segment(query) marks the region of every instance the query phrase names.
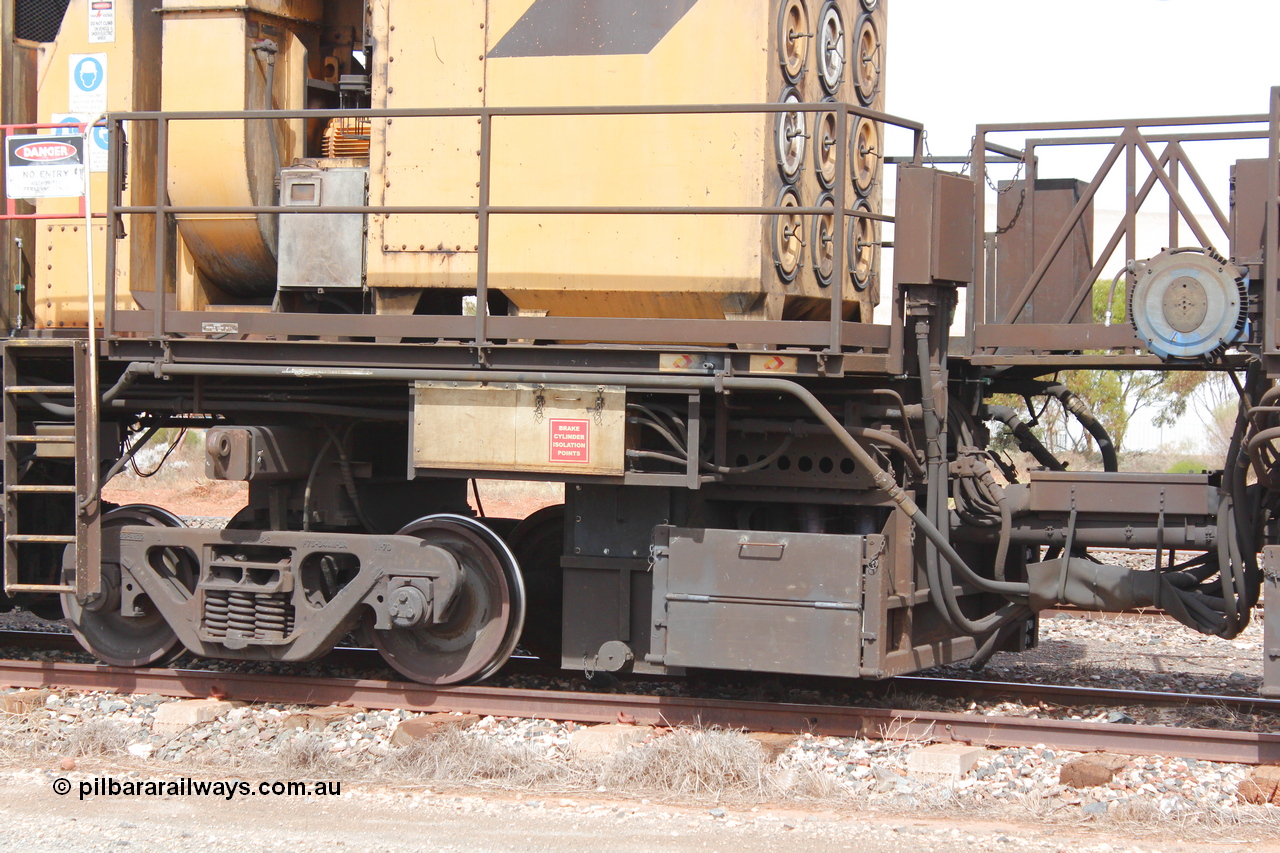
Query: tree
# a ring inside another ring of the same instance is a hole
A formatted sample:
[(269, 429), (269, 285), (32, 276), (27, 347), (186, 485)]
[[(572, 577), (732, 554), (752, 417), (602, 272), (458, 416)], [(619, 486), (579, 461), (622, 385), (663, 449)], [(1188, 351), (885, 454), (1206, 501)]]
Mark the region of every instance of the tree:
[[(1133, 418), (1141, 411), (1150, 411), (1156, 426), (1170, 426), (1185, 414), (1193, 395), (1210, 375), (1201, 371), (1183, 370), (1073, 370), (1060, 373), (1058, 379), (1087, 404), (1107, 430), (1118, 452), (1123, 450)], [(1055, 403), (1045, 407), (1043, 414), (1038, 414), (1040, 438), (1050, 450), (1086, 453), (1094, 449), (1091, 436)], [(1128, 323), (1124, 285), (1113, 287), (1112, 281), (1098, 281), (1093, 289), (1093, 320), (1101, 324), (1107, 318), (1107, 297), (1111, 297), (1111, 323)]]

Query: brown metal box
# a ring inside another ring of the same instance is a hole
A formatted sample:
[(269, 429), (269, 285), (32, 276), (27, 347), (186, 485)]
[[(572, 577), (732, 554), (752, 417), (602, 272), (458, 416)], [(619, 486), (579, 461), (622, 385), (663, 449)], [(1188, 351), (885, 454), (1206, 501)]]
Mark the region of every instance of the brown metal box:
[(968, 178), (928, 168), (902, 166), (898, 171), (897, 217), (895, 229), (895, 279), (898, 284), (971, 283), (974, 278), (974, 258), (977, 193), (975, 182)]
[(1231, 259), (1235, 264), (1263, 264), (1266, 197), (1268, 188), (1267, 159), (1238, 160), (1231, 171)]
[[(997, 212), (997, 230), (1009, 229), (997, 236), (995, 316), (986, 318), (988, 322), (1002, 320), (1051, 247), (1087, 187), (1086, 183), (1073, 179), (1046, 179), (1035, 181), (1034, 199), (1025, 190), (1026, 182), (1001, 183)], [(1092, 303), (1087, 298), (1071, 318), (1064, 317), (1077, 291), (1088, 277), (1093, 265), (1093, 207), (1091, 202), (1015, 321), (1022, 323), (1092, 322)]]
[[(657, 536), (659, 559), (654, 566), (654, 620), (665, 626), (664, 664), (678, 666), (857, 677), (861, 667), (863, 537), (731, 530), (659, 528)], [(670, 544), (662, 548), (664, 535)]]
[(1161, 510), (1170, 515), (1206, 517), (1216, 513), (1217, 490), (1210, 484), (1208, 475), (1116, 472), (1059, 472), (1031, 471), (1030, 508), (1032, 512), (1067, 512), (1074, 506), (1082, 513), (1158, 514)]

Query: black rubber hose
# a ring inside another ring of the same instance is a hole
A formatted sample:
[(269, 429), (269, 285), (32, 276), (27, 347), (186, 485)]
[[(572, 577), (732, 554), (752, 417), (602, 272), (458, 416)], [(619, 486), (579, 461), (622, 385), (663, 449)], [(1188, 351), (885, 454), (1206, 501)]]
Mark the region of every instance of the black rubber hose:
[(1044, 446), (1032, 431), (1031, 427), (1020, 419), (1016, 411), (1011, 407), (996, 405), (988, 405), (986, 409), (989, 418), (1005, 423), (1010, 430), (1020, 449), (1032, 455), (1040, 465), (1053, 471), (1064, 471), (1067, 467)]
[[(950, 568), (955, 567), (972, 584), (981, 590), (1025, 596), (1029, 591), (1026, 585), (992, 581), (979, 576), (969, 568), (955, 551), (942, 531), (943, 525), (949, 529), (946, 464), (942, 447), (941, 422), (936, 410), (931, 368), (932, 360), (929, 350), (929, 325), (922, 322), (916, 326), (918, 366), (921, 376), (922, 404), (927, 444), (926, 451), (929, 475), (927, 513), (922, 513), (917, 506), (912, 517), (927, 515), (931, 523), (927, 526), (918, 524), (929, 540), (925, 545), (926, 573), (932, 590), (939, 594), (929, 596), (946, 623), (968, 634), (983, 635), (996, 630), (1013, 620), (1025, 605), (1011, 604), (976, 621), (963, 613), (956, 596)], [(948, 565), (944, 567), (938, 559), (940, 552)]]
[(1092, 437), (1097, 444), (1102, 457), (1105, 472), (1118, 472), (1118, 456), (1113, 442), (1108, 432), (1084, 402), (1063, 384), (1050, 384), (1045, 387), (1045, 393), (1058, 399), (1066, 411), (1073, 415)]

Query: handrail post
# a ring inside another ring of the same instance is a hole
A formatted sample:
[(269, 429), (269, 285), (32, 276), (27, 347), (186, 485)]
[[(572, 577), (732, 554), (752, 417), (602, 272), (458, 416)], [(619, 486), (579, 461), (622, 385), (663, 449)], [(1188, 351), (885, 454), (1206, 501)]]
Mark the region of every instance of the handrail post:
[(155, 238), (154, 277), (154, 336), (162, 340), (165, 336), (166, 284), (165, 270), (167, 263), (167, 217), (164, 209), (167, 197), (168, 143), (168, 117), (157, 118), (156, 141), (156, 191), (154, 215)]
[(1270, 108), (1270, 130), (1268, 179), (1266, 211), (1264, 216), (1265, 232), (1263, 266), (1263, 298), (1265, 307), (1264, 324), (1264, 352), (1269, 353), (1275, 352), (1277, 339), (1277, 318), (1280, 308), (1276, 303), (1280, 295), (1276, 286), (1280, 248), (1280, 87), (1273, 87), (1271, 91)]
[(117, 159), (121, 153), (121, 148), (116, 142), (122, 138), (121, 121), (109, 117), (107, 128), (108, 148), (105, 237), (105, 256), (106, 278), (104, 285), (104, 297), (103, 340), (104, 344), (114, 337), (116, 287), (115, 282), (115, 273), (117, 262), (117, 210), (120, 206), (122, 199), (119, 187), (119, 166)]
[[(1126, 288), (1122, 296), (1123, 304), (1128, 305), (1128, 297), (1136, 283), (1127, 262), (1136, 258), (1137, 246), (1137, 186), (1136, 182), (1138, 141), (1141, 137), (1141, 130), (1136, 126), (1131, 126), (1131, 136), (1126, 146), (1126, 184), (1125, 188), (1126, 200), (1125, 220), (1126, 224), (1126, 264), (1125, 276)], [(1087, 313), (1088, 322), (1094, 322), (1093, 300), (1089, 297)]]
[[(831, 328), (830, 351), (834, 356), (842, 353), (843, 297), (843, 285), (847, 272), (845, 260), (846, 236), (845, 229), (847, 188), (852, 176), (845, 173), (850, 170), (847, 147), (849, 134), (848, 129), (849, 116), (847, 104), (840, 103), (837, 113), (838, 120), (836, 142), (836, 181), (832, 230), (833, 244), (833, 267), (830, 288), (831, 312)], [(821, 249), (816, 245), (813, 250), (816, 255)]]
[[(487, 345), (487, 298), (488, 294), (490, 219), (489, 209), (490, 203), (492, 113), (486, 108), (481, 111), (480, 122), (480, 176), (478, 190), (478, 227), (476, 305), (476, 346), (479, 351)], [(478, 355), (483, 362), (483, 354), (478, 351)]]

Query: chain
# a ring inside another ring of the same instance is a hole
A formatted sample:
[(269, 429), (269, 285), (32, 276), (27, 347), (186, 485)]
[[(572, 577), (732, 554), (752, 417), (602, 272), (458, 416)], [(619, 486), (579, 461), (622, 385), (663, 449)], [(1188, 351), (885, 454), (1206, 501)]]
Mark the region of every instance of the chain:
[(597, 426), (601, 426), (603, 421), (602, 415), (605, 403), (603, 393), (603, 388), (597, 388), (597, 396), (594, 408), (590, 410), (594, 421)]
[(535, 423), (541, 424), (545, 418), (544, 411), (545, 399), (543, 386), (538, 386), (537, 391), (537, 395), (535, 399), (535, 408), (534, 415)]
[[(1010, 192), (1023, 179), (1026, 162), (1024, 151), (1023, 157), (1018, 162), (1017, 168), (1011, 181), (1002, 189), (992, 180), (989, 170), (984, 169), (984, 180), (988, 187), (998, 196), (1002, 196)], [(1020, 196), (1018, 205), (1012, 217), (1007, 225), (1002, 227), (997, 226), (995, 233), (998, 236), (1007, 233), (1016, 225), (1025, 206), (1026, 198), (1026, 187), (1024, 182), (1020, 189)], [(973, 136), (970, 148), (960, 171), (961, 176), (967, 174), (973, 163), (974, 155), (978, 140)]]
[[(1000, 236), (1012, 230), (1018, 221), (1025, 205), (1026, 197), (1026, 189), (1024, 183), (1020, 196), (1018, 205), (1013, 214), (1008, 224), (1002, 228), (998, 226), (995, 232), (996, 236)], [(1010, 184), (1010, 189), (1013, 185), (1014, 184)]]

